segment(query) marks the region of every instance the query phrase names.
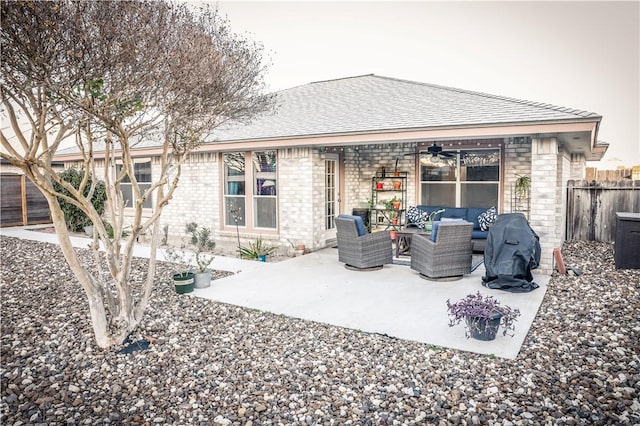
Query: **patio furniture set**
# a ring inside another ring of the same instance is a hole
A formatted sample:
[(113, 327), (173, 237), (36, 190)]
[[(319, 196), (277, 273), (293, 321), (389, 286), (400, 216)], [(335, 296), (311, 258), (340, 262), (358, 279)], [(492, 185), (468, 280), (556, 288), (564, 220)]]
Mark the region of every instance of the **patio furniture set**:
[[(473, 223), (459, 219), (448, 221), (435, 221), (431, 232), (423, 232), (419, 227), (410, 227), (397, 231), (396, 242), (396, 255), (411, 253), (411, 269), (416, 270), (422, 278), (438, 280), (458, 279), (471, 272), (473, 248), (472, 237)], [(361, 217), (350, 215), (339, 215), (336, 219), (339, 261), (344, 263), (347, 269), (366, 271), (381, 269), (384, 264), (393, 263), (393, 246), (389, 231), (368, 232)]]

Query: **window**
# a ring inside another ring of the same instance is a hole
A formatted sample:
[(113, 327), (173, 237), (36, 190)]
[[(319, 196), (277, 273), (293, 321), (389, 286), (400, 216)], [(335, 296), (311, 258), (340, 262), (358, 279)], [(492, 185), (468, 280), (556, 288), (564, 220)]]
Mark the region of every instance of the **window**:
[(245, 226), (245, 162), (244, 153), (230, 153), (224, 155), (224, 176), (225, 186), (224, 190), (225, 206), (225, 226), (234, 225)]
[[(223, 158), (224, 166), (225, 212), (225, 226), (247, 226), (248, 222), (255, 228), (277, 229), (277, 160), (276, 151), (257, 151), (250, 153), (226, 153)], [(250, 198), (247, 198), (246, 188), (251, 188)], [(252, 165), (249, 170), (246, 165), (248, 161)]]
[(463, 207), (487, 207), (498, 206), (500, 166), (500, 150), (462, 150), (454, 152), (445, 152), (445, 156), (440, 157), (434, 162), (430, 153), (420, 153), (421, 197), (421, 204), (425, 205)]
[(261, 228), (270, 228), (275, 229), (277, 221), (277, 204), (276, 200), (277, 190), (276, 167), (276, 151), (265, 151), (252, 153), (254, 193), (254, 227)]
[[(137, 182), (140, 189), (140, 193), (142, 194), (151, 187), (152, 182), (151, 161), (142, 161), (140, 162), (134, 162), (133, 166), (135, 179)], [(125, 176), (120, 185), (120, 189), (126, 207), (135, 208), (135, 203), (133, 189), (129, 176)], [(153, 208), (152, 197), (149, 197), (144, 201), (143, 208)], [(123, 165), (117, 165), (116, 171), (118, 175), (121, 173)]]

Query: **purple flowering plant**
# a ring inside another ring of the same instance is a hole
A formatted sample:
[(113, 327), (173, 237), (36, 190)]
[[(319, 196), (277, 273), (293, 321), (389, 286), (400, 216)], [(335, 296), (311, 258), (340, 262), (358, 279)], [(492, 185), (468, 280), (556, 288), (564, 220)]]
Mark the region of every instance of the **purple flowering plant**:
[(492, 296), (483, 296), (479, 291), (475, 294), (469, 294), (464, 298), (454, 303), (447, 300), (447, 307), (450, 319), (449, 326), (455, 326), (464, 320), (466, 328), (465, 333), (466, 337), (470, 338), (472, 334), (479, 333), (484, 334), (488, 327), (496, 327), (486, 320), (492, 320), (500, 319), (500, 324), (502, 327), (503, 335), (509, 335), (513, 337), (515, 328), (515, 323), (520, 315), (519, 309), (514, 309), (508, 306), (501, 306), (499, 302)]

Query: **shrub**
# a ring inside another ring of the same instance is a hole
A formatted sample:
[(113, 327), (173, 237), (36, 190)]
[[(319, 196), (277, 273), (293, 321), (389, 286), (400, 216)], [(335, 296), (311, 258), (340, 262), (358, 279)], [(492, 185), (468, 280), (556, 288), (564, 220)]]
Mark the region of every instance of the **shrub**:
[(206, 253), (215, 249), (216, 243), (211, 238), (211, 232), (209, 228), (201, 227), (196, 222), (191, 222), (186, 225), (185, 230), (190, 236), (190, 243), (195, 251), (195, 260), (198, 266), (198, 268), (201, 272), (205, 272), (215, 257)]
[(254, 243), (250, 242), (248, 247), (241, 247), (239, 251), (240, 257), (243, 259), (258, 259), (260, 256), (273, 254), (276, 250), (276, 247), (266, 245), (263, 241), (261, 237), (258, 237)]
[[(72, 204), (61, 198), (58, 198), (58, 202), (65, 216), (65, 222), (69, 230), (74, 232), (81, 231), (83, 227), (92, 224), (86, 213)], [(104, 183), (100, 181), (96, 185), (91, 201), (95, 209), (99, 215), (103, 215), (106, 198), (106, 191)], [(71, 168), (57, 174), (61, 179), (71, 184), (74, 188), (78, 189), (82, 181), (84, 175), (84, 171)], [(64, 188), (59, 184), (55, 182), (53, 184), (55, 191), (70, 197), (75, 198)], [(91, 187), (92, 181), (90, 176), (83, 192), (83, 196), (87, 196)]]

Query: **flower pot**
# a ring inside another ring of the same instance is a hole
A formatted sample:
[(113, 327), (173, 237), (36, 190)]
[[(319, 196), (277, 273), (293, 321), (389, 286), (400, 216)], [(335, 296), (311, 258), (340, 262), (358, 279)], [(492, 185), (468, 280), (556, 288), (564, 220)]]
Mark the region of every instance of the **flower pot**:
[(401, 188), (401, 182), (399, 181), (393, 181), (393, 186), (394, 190), (400, 190)]
[(495, 339), (501, 321), (502, 315), (496, 312), (491, 318), (475, 317), (466, 317), (466, 323), (470, 336), (475, 339), (483, 341), (491, 341)]
[(401, 206), (401, 201), (396, 201), (398, 202), (392, 202), (392, 208), (396, 210), (399, 210)]
[(390, 231), (390, 237), (392, 240), (396, 240), (397, 236), (397, 231)]
[(376, 185), (376, 189), (379, 190), (383, 190), (384, 188), (384, 183), (382, 182), (377, 182)]
[(210, 286), (211, 282), (211, 275), (212, 275), (210, 270), (205, 270), (207, 271), (200, 271), (194, 272), (194, 287), (197, 288), (206, 288)]
[(188, 293), (194, 291), (194, 285), (195, 277), (193, 273), (189, 272), (184, 274), (174, 274), (173, 277), (175, 291), (180, 294)]
[(391, 219), (391, 221), (393, 225), (397, 225), (399, 220), (397, 219), (399, 218), (395, 217)]
[(258, 260), (261, 262), (266, 262), (266, 255), (258, 255)]

